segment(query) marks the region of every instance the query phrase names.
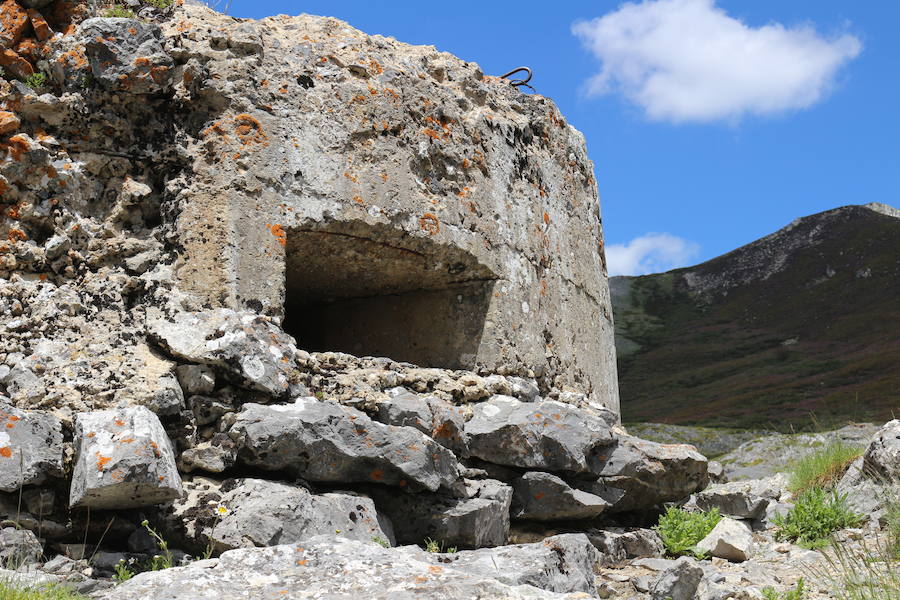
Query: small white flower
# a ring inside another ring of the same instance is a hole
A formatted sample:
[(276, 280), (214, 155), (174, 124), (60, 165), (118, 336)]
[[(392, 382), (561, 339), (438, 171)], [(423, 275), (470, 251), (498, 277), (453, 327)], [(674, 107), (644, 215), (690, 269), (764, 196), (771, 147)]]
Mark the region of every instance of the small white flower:
[(219, 503), (213, 510), (214, 514), (219, 517), (224, 517), (230, 514), (230, 510), (225, 506)]

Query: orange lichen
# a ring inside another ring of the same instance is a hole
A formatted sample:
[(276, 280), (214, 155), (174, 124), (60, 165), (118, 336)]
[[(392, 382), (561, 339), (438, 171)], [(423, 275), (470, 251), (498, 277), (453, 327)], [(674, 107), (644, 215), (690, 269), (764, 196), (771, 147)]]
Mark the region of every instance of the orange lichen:
[(0, 456), (4, 457), (5, 458), (9, 458), (12, 456), (12, 452), (10, 448), (7, 446), (3, 446), (5, 447), (0, 448)]
[(344, 171), (343, 176), (353, 182), (356, 183), (358, 182), (358, 178), (350, 173), (349, 172), (345, 172)]
[(114, 424), (120, 427), (121, 427), (125, 426), (125, 422), (123, 420), (119, 419), (115, 419)]
[(266, 226), (282, 247), (286, 246), (286, 241), (287, 235), (283, 228), (280, 224), (267, 224)]
[(546, 225), (549, 225), (550, 221), (550, 217), (548, 213), (544, 211), (543, 216), (543, 220)]
[(97, 470), (102, 471), (105, 467), (112, 459), (112, 457), (108, 457), (104, 456), (98, 452), (94, 454), (97, 458)]
[(11, 242), (24, 241), (28, 239), (28, 237), (22, 230), (16, 229), (10, 229), (7, 235), (7, 240)]
[(432, 139), (440, 141), (442, 137), (440, 133), (430, 128), (425, 128), (421, 133)]
[(234, 116), (235, 128), (235, 133), (244, 145), (255, 143), (263, 144), (267, 137), (260, 122), (252, 116), (245, 113)]
[(419, 220), (420, 229), (427, 232), (430, 235), (434, 235), (440, 232), (440, 223), (438, 218), (433, 213), (425, 213)]
[(384, 475), (384, 471), (380, 469), (374, 469), (370, 474), (370, 478), (374, 480), (379, 481), (383, 479)]

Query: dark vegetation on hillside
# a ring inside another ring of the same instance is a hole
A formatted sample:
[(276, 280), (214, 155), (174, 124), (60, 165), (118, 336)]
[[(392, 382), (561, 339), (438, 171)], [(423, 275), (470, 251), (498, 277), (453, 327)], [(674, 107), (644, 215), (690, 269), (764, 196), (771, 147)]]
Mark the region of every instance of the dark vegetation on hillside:
[[(648, 421), (738, 427), (767, 427), (781, 430), (808, 429), (815, 419), (821, 427), (862, 420), (883, 421), (900, 414), (900, 219), (856, 205), (811, 216), (774, 235), (697, 266), (661, 274), (630, 278), (628, 298), (614, 300), (617, 333), (640, 345), (639, 351), (619, 357), (619, 376), (624, 422)], [(784, 256), (784, 266), (764, 279), (758, 277)]]

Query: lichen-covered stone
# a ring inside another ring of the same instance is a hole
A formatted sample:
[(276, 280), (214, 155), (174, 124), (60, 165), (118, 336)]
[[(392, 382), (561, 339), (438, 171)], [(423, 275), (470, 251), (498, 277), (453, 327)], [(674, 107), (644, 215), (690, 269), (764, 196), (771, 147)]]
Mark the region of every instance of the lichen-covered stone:
[(401, 389), (396, 393), (390, 394), (390, 398), (378, 403), (377, 420), (390, 425), (414, 427), (463, 458), (468, 455), (466, 436), (464, 432), (465, 414), (463, 408), (451, 405), (432, 396), (423, 397)]
[(510, 508), (512, 489), (498, 481), (490, 480), (466, 480), (459, 498), (447, 493), (397, 494), (394, 490), (372, 488), (371, 492), (380, 511), (391, 519), (398, 542), (402, 544), (423, 544), (429, 539), (438, 541), (446, 548), (477, 548), (501, 546), (507, 543), (509, 528)]
[(579, 592), (593, 597), (597, 595), (594, 579), (596, 566), (600, 560), (599, 554), (584, 534), (564, 534), (549, 537), (537, 543), (505, 546), (501, 548), (468, 551), (441, 555), (435, 559), (435, 563), (472, 574), (496, 579), (507, 585), (530, 585), (547, 591), (560, 593)]
[(564, 480), (549, 473), (541, 472), (528, 472), (511, 483), (514, 491), (512, 516), (516, 518), (544, 521), (588, 519), (600, 516), (609, 505), (605, 500), (592, 494), (570, 487)]
[(0, 490), (7, 492), (17, 491), (24, 486), (43, 483), (50, 477), (58, 477), (63, 475), (63, 461), (64, 451), (62, 425), (60, 421), (50, 413), (38, 411), (27, 411), (16, 408), (0, 396)]
[(171, 84), (173, 60), (164, 50), (162, 33), (158, 25), (136, 19), (99, 17), (84, 21), (79, 29), (94, 79), (107, 88), (128, 93), (141, 94), (156, 93), (167, 89)]
[(586, 598), (584, 593), (562, 594), (528, 585), (508, 585), (498, 580), (503, 574), (470, 573), (447, 564), (437, 564), (422, 550), (416, 549), (405, 552), (382, 547), (374, 542), (365, 542), (332, 536), (319, 536), (295, 545), (239, 549), (224, 553), (219, 560), (185, 567), (143, 573), (113, 588), (94, 595), (100, 600), (144, 600), (155, 597), (162, 588), (171, 600), (261, 600), (268, 598), (295, 600), (310, 598), (365, 598), (375, 600), (412, 600), (420, 598), (440, 598), (446, 600), (526, 600), (573, 600)]
[(293, 356), (295, 349), (293, 340), (271, 322), (252, 313), (241, 313), (225, 309), (192, 313), (178, 313), (172, 319), (162, 318), (152, 320), (149, 325), (150, 333), (169, 353), (183, 360), (222, 367), (243, 378), (249, 386), (279, 396), (288, 390), (289, 376), (295, 366)]
[(215, 492), (219, 499), (213, 504), (204, 501), (207, 495), (189, 495), (173, 503), (173, 510), (183, 516), (179, 520), (180, 534), (201, 548), (210, 545), (217, 552), (243, 547), (275, 546), (281, 544), (296, 543), (318, 535), (327, 534), (368, 542), (377, 539), (393, 545), (394, 539), (389, 521), (378, 515), (372, 500), (367, 497), (342, 493), (313, 494), (303, 487), (258, 479), (226, 480)]
[(180, 496), (182, 492), (181, 480), (177, 470), (171, 444), (157, 416), (144, 407), (129, 407), (115, 410), (80, 413), (76, 416), (75, 429), (76, 460), (72, 480), (69, 502), (71, 507), (86, 507), (106, 509), (118, 509), (159, 504)]
[(499, 396), (474, 406), (474, 417), (465, 424), (470, 454), (483, 460), (497, 464), (526, 468), (577, 473), (590, 473), (593, 454), (613, 442), (613, 437), (609, 426), (604, 420), (584, 411), (563, 403), (551, 401), (525, 403), (512, 398)]
[(288, 470), (308, 480), (326, 482), (366, 482), (413, 488), (418, 487), (433, 491), (451, 485), (458, 477), (457, 460), (451, 452), (414, 428), (389, 426), (373, 421), (361, 411), (312, 398), (300, 398), (290, 405), (267, 406), (256, 404), (246, 404), (228, 433), (237, 443), (239, 460), (243, 464), (273, 471)]
[(592, 471), (599, 476), (596, 482), (589, 484), (578, 483), (580, 488), (599, 496), (611, 504), (609, 512), (622, 512), (648, 509), (667, 501), (683, 499), (705, 488), (708, 482), (706, 469), (707, 459), (697, 452), (693, 446), (682, 444), (662, 444), (620, 434), (613, 445), (593, 456)]

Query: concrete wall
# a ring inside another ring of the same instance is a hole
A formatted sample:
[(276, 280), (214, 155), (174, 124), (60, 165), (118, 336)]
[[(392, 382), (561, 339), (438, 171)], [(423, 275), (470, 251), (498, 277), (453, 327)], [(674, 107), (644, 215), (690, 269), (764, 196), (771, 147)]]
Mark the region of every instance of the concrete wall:
[[(209, 117), (198, 129), (194, 176), (179, 193), (182, 210), (177, 217), (179, 286), (203, 306), (247, 307), (286, 319), (286, 326), (336, 350), (382, 351), (395, 359), (440, 363), (431, 366), (483, 368), (536, 376), (545, 389), (580, 391), (617, 412), (618, 399), (612, 322), (596, 184), (582, 135), (569, 125), (548, 98), (525, 94), (451, 55), (362, 33), (334, 19), (303, 16), (243, 23), (225, 45), (233, 51), (220, 55), (212, 33), (197, 31), (188, 50), (210, 55), (204, 66), (191, 71), (192, 93), (209, 104)], [(236, 47), (249, 49), (238, 61)]]

